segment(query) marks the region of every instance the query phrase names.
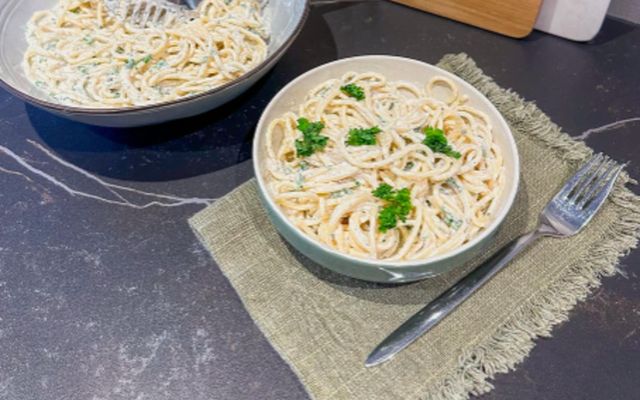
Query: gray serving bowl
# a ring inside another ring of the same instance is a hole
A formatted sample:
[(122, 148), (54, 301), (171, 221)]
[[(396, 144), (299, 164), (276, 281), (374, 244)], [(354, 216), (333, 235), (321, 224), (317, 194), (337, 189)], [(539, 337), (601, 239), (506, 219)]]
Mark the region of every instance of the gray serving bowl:
[(35, 11), (52, 8), (59, 0), (0, 0), (0, 85), (17, 97), (35, 106), (66, 118), (88, 124), (112, 127), (131, 127), (149, 125), (192, 116), (211, 110), (233, 99), (245, 91), (273, 67), (289, 47), (301, 30), (309, 10), (309, 0), (269, 0), (265, 7), (265, 16), (270, 26), (271, 37), (267, 59), (251, 71), (236, 80), (211, 90), (180, 99), (143, 106), (115, 108), (88, 108), (68, 106), (53, 102), (47, 95), (32, 84), (26, 77), (22, 68), (22, 59), (27, 46), (25, 32), (26, 24)]
[[(452, 270), (480, 254), (493, 239), (495, 233), (513, 204), (519, 184), (519, 160), (518, 151), (508, 124), (490, 101), (472, 86), (456, 76), (435, 66), (411, 59), (391, 56), (373, 55), (345, 59), (326, 64), (307, 72), (291, 82), (278, 93), (264, 111), (256, 129), (253, 146), (253, 163), (261, 199), (272, 222), (283, 237), (298, 250), (312, 260), (335, 272), (366, 281), (397, 283), (421, 280)], [(461, 93), (469, 96), (469, 104), (486, 113), (493, 122), (495, 142), (503, 151), (506, 179), (506, 186), (498, 200), (498, 205), (492, 223), (477, 236), (464, 245), (448, 253), (422, 260), (394, 262), (358, 258), (338, 252), (316, 241), (303, 233), (290, 222), (273, 199), (266, 184), (266, 131), (270, 121), (289, 111), (296, 110), (310, 90), (326, 80), (339, 77), (349, 71), (363, 72), (371, 71), (383, 74), (390, 80), (402, 80), (412, 82), (422, 87), (434, 75), (446, 76), (457, 84)]]

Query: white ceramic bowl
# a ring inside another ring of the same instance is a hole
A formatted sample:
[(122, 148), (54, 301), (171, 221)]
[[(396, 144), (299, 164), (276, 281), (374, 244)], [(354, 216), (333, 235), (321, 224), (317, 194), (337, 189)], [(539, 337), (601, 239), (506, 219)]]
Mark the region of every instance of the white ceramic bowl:
[[(319, 264), (338, 273), (369, 281), (396, 283), (413, 281), (435, 276), (461, 265), (484, 250), (491, 240), (514, 202), (519, 182), (519, 158), (517, 148), (509, 126), (493, 104), (471, 85), (454, 75), (434, 66), (419, 61), (399, 57), (374, 55), (343, 59), (315, 68), (292, 81), (277, 94), (264, 111), (258, 124), (253, 145), (253, 163), (262, 201), (274, 225), (286, 240), (302, 253)], [(265, 177), (267, 152), (265, 143), (267, 126), (274, 119), (289, 111), (295, 110), (310, 90), (326, 80), (340, 77), (348, 71), (364, 72), (371, 71), (383, 74), (390, 80), (401, 80), (413, 82), (421, 87), (434, 75), (445, 75), (457, 84), (461, 93), (469, 96), (469, 104), (486, 113), (493, 122), (495, 142), (503, 150), (506, 179), (506, 186), (498, 200), (498, 205), (492, 223), (477, 236), (464, 245), (448, 253), (424, 260), (393, 262), (358, 258), (338, 252), (305, 235), (291, 223), (274, 201), (266, 186)]]
[(267, 3), (265, 10), (266, 19), (270, 24), (271, 36), (269, 46), (269, 55), (264, 62), (240, 78), (217, 88), (178, 100), (143, 106), (104, 109), (75, 107), (54, 103), (25, 77), (22, 67), (22, 59), (27, 46), (25, 34), (25, 26), (35, 11), (52, 8), (59, 0), (0, 0), (0, 84), (14, 95), (35, 106), (70, 119), (89, 124), (113, 127), (130, 127), (154, 124), (192, 116), (211, 110), (233, 99), (245, 91), (274, 66), (300, 32), (309, 11), (309, 0), (272, 0)]

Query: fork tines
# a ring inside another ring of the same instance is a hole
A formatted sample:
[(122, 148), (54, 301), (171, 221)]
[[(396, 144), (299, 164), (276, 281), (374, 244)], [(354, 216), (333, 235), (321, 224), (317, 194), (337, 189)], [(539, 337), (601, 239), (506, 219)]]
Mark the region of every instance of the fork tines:
[(563, 194), (564, 198), (572, 205), (580, 209), (586, 208), (596, 199), (607, 195), (610, 190), (612, 185), (624, 166), (619, 164), (603, 154), (599, 153), (594, 156), (572, 177)]
[(119, 19), (140, 27), (157, 26), (168, 26), (177, 21), (186, 12), (180, 6), (171, 2), (164, 0), (105, 0), (105, 4), (110, 11)]

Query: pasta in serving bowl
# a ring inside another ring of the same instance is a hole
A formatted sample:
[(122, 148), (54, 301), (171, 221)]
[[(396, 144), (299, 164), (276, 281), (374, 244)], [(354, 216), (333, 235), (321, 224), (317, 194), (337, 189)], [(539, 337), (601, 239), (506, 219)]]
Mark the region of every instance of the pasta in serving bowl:
[(254, 164), (263, 200), (276, 226), (286, 239), (310, 258), (340, 273), (367, 280), (397, 282), (420, 279), (446, 271), (481, 250), (506, 214), (514, 198), (518, 181), (518, 155), (509, 128), (488, 100), (462, 80), (433, 66), (404, 58), (384, 56), (365, 56), (340, 61), (320, 67), (298, 78), (281, 91), (267, 108), (258, 126), (254, 146)]
[(25, 74), (34, 85), (47, 92), (54, 101), (71, 106), (105, 108), (138, 106), (174, 100), (215, 88), (235, 80), (266, 60), (269, 35), (259, 0), (205, 0), (199, 4), (196, 19), (178, 22), (168, 27), (141, 28), (121, 22), (110, 14), (101, 0), (59, 0), (55, 8), (35, 12), (27, 26), (28, 47), (24, 57)]
[(301, 30), (309, 10), (309, 0), (204, 0), (198, 9), (199, 17), (162, 29), (155, 28), (139, 29), (126, 23), (121, 23), (107, 13), (101, 0), (6, 0), (0, 3), (0, 29), (4, 35), (0, 47), (0, 84), (13, 94), (40, 108), (77, 121), (101, 126), (128, 127), (153, 124), (196, 115), (215, 108), (231, 100), (249, 88), (279, 60)]

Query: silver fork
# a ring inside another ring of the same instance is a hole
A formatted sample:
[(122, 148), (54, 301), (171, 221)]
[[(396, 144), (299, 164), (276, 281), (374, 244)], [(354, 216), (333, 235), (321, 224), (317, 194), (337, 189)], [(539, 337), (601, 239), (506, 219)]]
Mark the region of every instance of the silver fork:
[(202, 0), (103, 0), (107, 10), (114, 16), (123, 22), (128, 22), (136, 26), (144, 28), (153, 26), (160, 27), (165, 27), (170, 25), (179, 20), (184, 20), (197, 16), (194, 11)]
[(538, 225), (535, 230), (520, 237), (511, 242), (417, 313), (410, 318), (392, 333), (370, 354), (365, 363), (367, 368), (387, 361), (432, 328), (507, 265), (518, 253), (542, 236), (565, 237), (577, 234), (592, 218), (605, 201), (624, 165), (620, 165), (599, 153), (593, 157), (572, 177), (565, 184), (546, 206), (540, 215)]

